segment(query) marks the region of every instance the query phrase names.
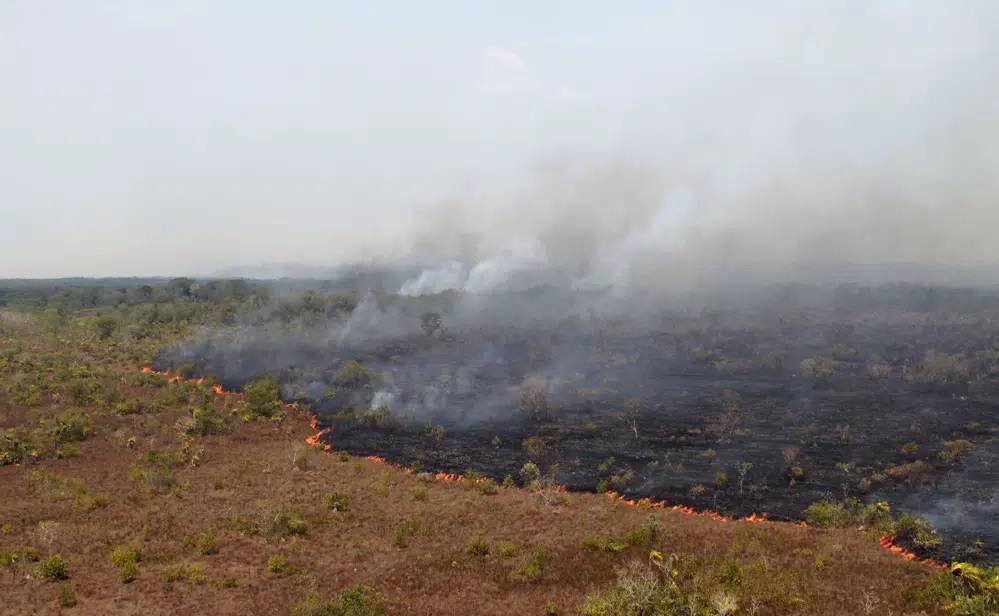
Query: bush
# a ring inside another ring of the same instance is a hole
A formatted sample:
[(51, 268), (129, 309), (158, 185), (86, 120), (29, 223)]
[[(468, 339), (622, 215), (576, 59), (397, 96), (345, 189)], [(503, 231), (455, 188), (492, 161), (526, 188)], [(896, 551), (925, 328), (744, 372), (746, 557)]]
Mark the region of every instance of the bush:
[(0, 441), (0, 466), (19, 464), (38, 460), (38, 434), (33, 432), (22, 426), (18, 426), (7, 430), (3, 432), (3, 437)]
[(466, 545), (466, 551), (469, 555), (482, 558), (488, 555), (490, 551), (490, 544), (486, 541), (484, 531), (480, 530), (473, 534)]
[(211, 401), (206, 400), (203, 404), (191, 410), (191, 421), (186, 430), (188, 434), (200, 436), (205, 436), (215, 434), (222, 434), (228, 432), (230, 428), (228, 419), (215, 408)]
[(905, 443), (899, 452), (904, 456), (908, 457), (912, 457), (916, 455), (918, 451), (918, 444), (912, 441)]
[(931, 466), (921, 459), (914, 462), (900, 465), (890, 465), (885, 471), (886, 476), (896, 481), (902, 481), (911, 484), (916, 484), (925, 482), (930, 479), (932, 471)]
[(301, 516), (297, 506), (292, 506), (282, 510), (266, 520), (264, 529), (266, 534), (274, 538), (285, 538), (295, 535), (301, 536), (307, 534), (308, 530), (308, 524)]
[(490, 478), (485, 480), (478, 484), (478, 488), (481, 493), (485, 495), (493, 495), (498, 493), (498, 486), (497, 482), (493, 479)]
[(138, 575), (138, 564), (141, 560), (141, 553), (139, 549), (133, 546), (119, 546), (113, 550), (109, 558), (110, 563), (117, 569), (119, 578), (124, 583), (128, 583), (134, 580)]
[(132, 397), (117, 404), (114, 409), (115, 414), (122, 415), (133, 415), (141, 413), (143, 409), (143, 404), (138, 398)]
[(267, 376), (248, 383), (244, 388), (244, 399), (247, 404), (247, 418), (272, 418), (280, 415), (283, 409), (280, 398), (280, 388), (276, 380), (271, 376)]
[(809, 526), (821, 528), (834, 528), (844, 526), (849, 523), (849, 515), (845, 512), (842, 504), (831, 500), (824, 500), (812, 504), (807, 507), (805, 511), (806, 521)]
[(365, 368), (357, 360), (346, 360), (338, 372), (336, 378), (336, 382), (337, 386), (349, 389), (362, 389), (366, 386), (371, 385), (376, 379), (374, 374)]
[(941, 463), (947, 466), (952, 465), (971, 448), (972, 444), (967, 440), (961, 439), (953, 441), (943, 441), (941, 450), (938, 454), (938, 458)]
[(737, 560), (730, 558), (725, 558), (714, 568), (713, 576), (718, 582), (727, 587), (737, 587), (742, 583), (743, 575), (742, 567)]
[(507, 558), (516, 556), (519, 552), (518, 547), (514, 544), (509, 542), (500, 544), (499, 548), (499, 552), (500, 556)]
[(38, 576), (43, 580), (47, 582), (52, 582), (69, 579), (69, 569), (68, 564), (64, 558), (59, 554), (55, 554), (41, 560), (38, 565)]
[(293, 616), (388, 616), (389, 612), (383, 600), (374, 594), (374, 588), (358, 585), (343, 591), (335, 601), (323, 601), (318, 593), (311, 593), (292, 612)]
[(393, 530), (392, 545), (400, 549), (408, 547), (408, 538), (405, 526), (396, 526)]
[(227, 521), (226, 526), (230, 531), (243, 536), (257, 536), (260, 532), (260, 525), (254, 520), (244, 517), (236, 517)]
[(654, 515), (650, 514), (645, 522), (639, 527), (629, 532), (627, 536), (627, 541), (630, 545), (637, 546), (648, 546), (658, 540), (662, 535), (662, 527)]
[[(681, 607), (697, 605), (679, 587), (675, 579), (666, 572), (673, 573), (672, 562), (666, 563), (654, 561), (647, 565), (637, 561), (631, 561), (628, 565), (616, 569), (616, 580), (603, 590), (587, 596), (580, 610), (584, 616), (607, 616), (629, 614), (679, 614)], [(730, 614), (732, 610), (723, 611), (719, 609), (709, 613), (721, 615)], [(706, 613), (695, 608), (690, 613)]]
[(118, 567), (118, 571), (119, 579), (124, 583), (129, 583), (135, 580), (138, 576), (138, 563), (134, 562), (127, 562)]
[(587, 549), (612, 554), (616, 554), (622, 552), (627, 546), (627, 545), (610, 537), (585, 537), (582, 542), (582, 546)]
[(313, 467), (315, 458), (317, 454), (317, 450), (314, 446), (298, 443), (293, 448), (291, 459), (293, 469), (301, 471), (307, 471)]
[(804, 360), (801, 364), (801, 369), (803, 374), (811, 378), (821, 379), (833, 376), (839, 372), (842, 367), (842, 363), (834, 359), (819, 356)]
[(323, 498), (323, 505), (328, 509), (341, 512), (348, 510), (349, 498), (346, 493), (338, 492), (332, 492), (324, 495)]
[(428, 493), (427, 488), (423, 487), (414, 487), (411, 491), (412, 498), (416, 501), (425, 501), (427, 497)]
[(202, 534), (197, 543), (197, 551), (203, 555), (212, 555), (218, 553), (219, 550), (217, 538), (211, 534)]
[(547, 550), (541, 547), (537, 547), (532, 550), (530, 557), (517, 563), (513, 568), (510, 574), (511, 580), (516, 581), (530, 582), (537, 581), (542, 575), (544, 571), (551, 563), (551, 557)]
[(288, 568), (287, 562), (283, 556), (276, 554), (269, 557), (267, 564), (267, 571), (273, 574), (282, 574), (286, 572)]
[(929, 521), (922, 517), (906, 513), (901, 515), (895, 523), (895, 530), (896, 538), (911, 541), (915, 546), (926, 549), (940, 545), (942, 541)]
[(106, 493), (100, 493), (91, 495), (81, 491), (76, 494), (74, 498), (74, 504), (82, 509), (86, 511), (90, 511), (107, 508), (109, 504), (109, 495)]
[(74, 607), (77, 603), (73, 587), (67, 584), (63, 584), (59, 589), (57, 595), (57, 602), (60, 607)]
[(100, 339), (104, 340), (109, 338), (117, 331), (119, 324), (117, 320), (112, 316), (108, 315), (101, 315), (96, 319), (94, 323), (99, 335)]
[(89, 417), (81, 411), (77, 410), (73, 411), (67, 411), (61, 414), (56, 418), (52, 433), (56, 441), (62, 443), (68, 443), (84, 441), (93, 433)]

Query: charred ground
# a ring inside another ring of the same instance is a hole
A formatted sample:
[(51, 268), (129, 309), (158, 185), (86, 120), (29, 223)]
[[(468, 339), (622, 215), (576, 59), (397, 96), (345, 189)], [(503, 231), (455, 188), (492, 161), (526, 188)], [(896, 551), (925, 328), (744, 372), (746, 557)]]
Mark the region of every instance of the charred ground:
[(695, 300), (639, 301), (548, 288), (480, 296), (451, 293), (415, 298), (370, 293), (350, 310), (321, 303), (300, 319), (257, 318), (194, 338), (160, 356), (156, 366), (216, 377), (229, 389), (266, 374), (277, 377), (286, 398), (307, 402), (333, 429), (328, 438), (334, 448), (445, 472), (473, 471), (519, 479), (523, 464), (558, 465), (558, 481), (575, 490), (611, 490), (636, 497), (647, 496), (735, 515), (765, 512), (776, 518), (801, 519), (808, 505), (820, 499), (855, 497), (927, 516), (948, 540), (941, 546), (920, 546), (923, 555), (993, 561), (999, 553), (995, 482), (999, 475), (994, 417), (999, 406), (999, 298), (990, 290), (902, 284), (778, 287), (735, 288)]

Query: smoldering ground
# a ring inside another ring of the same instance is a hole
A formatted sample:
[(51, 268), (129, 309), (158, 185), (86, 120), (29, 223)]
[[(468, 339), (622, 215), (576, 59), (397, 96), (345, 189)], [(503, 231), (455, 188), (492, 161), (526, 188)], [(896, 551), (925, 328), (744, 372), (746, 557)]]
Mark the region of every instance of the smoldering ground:
[[(738, 514), (765, 511), (776, 517), (800, 519), (807, 505), (824, 497), (886, 499), (904, 510), (931, 513), (949, 542), (946, 554), (989, 559), (998, 545), (986, 517), (994, 510), (975, 505), (992, 494), (999, 466), (988, 452), (994, 447), (994, 412), (999, 399), (999, 354), (995, 346), (999, 296), (993, 291), (914, 284), (742, 286), (657, 301), (654, 309), (609, 290), (584, 292), (549, 271), (547, 285), (518, 290), (515, 276), (489, 294), (451, 291), (416, 297), (367, 292), (352, 311), (311, 314), (284, 323), (271, 320), (212, 330), (165, 353), (157, 366), (177, 368), (186, 362), (232, 389), (266, 373), (279, 379), (286, 399), (306, 402), (334, 428), (328, 438), (334, 448), (449, 472), (480, 471), (496, 477), (516, 476), (527, 461), (559, 465), (559, 479), (574, 489), (609, 489)], [(926, 509), (908, 497), (920, 493), (920, 503), (967, 503), (963, 517)], [(975, 526), (960, 521), (968, 516), (981, 518)]]

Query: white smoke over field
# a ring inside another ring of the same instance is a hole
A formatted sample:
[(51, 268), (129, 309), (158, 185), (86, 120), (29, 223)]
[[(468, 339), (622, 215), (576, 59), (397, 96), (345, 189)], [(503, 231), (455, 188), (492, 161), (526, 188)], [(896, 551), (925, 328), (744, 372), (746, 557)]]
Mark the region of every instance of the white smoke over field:
[[(474, 196), (448, 196), (441, 206), (421, 209), (417, 224), (399, 229), (388, 258), (417, 258), (471, 264), (430, 269), (401, 290), (408, 295), (442, 289), (483, 290), (502, 285), (509, 269), (571, 268), (584, 286), (684, 288), (711, 280), (721, 269), (764, 269), (775, 275), (792, 273), (803, 264), (978, 264), (999, 262), (999, 246), (992, 231), (999, 227), (999, 115), (992, 108), (999, 97), (999, 4), (976, 2), (924, 5), (912, 12), (892, 3), (871, 5), (848, 2), (805, 7), (768, 4), (752, 15), (737, 9), (708, 16), (693, 10), (676, 18), (704, 36), (700, 47), (674, 57), (651, 58), (643, 102), (632, 107), (619, 145), (584, 154), (569, 147), (547, 151), (514, 188), (491, 186), (489, 176)], [(510, 258), (509, 246), (529, 246), (529, 259)]]

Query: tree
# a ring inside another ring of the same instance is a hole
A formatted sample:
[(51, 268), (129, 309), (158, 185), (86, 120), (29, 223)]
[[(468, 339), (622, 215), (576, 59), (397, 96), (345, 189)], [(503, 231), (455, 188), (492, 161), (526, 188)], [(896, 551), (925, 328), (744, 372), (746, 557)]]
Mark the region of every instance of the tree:
[(741, 462), (738, 464), (739, 478), (739, 488), (740, 496), (744, 495), (743, 494), (743, 488), (745, 479), (747, 474), (752, 468), (754, 464), (747, 462)]
[(437, 331), (441, 330), (443, 326), (442, 318), (440, 314), (435, 312), (428, 312), (421, 315), (421, 327), (427, 336), (432, 336)]
[(101, 339), (108, 339), (114, 334), (118, 327), (118, 321), (109, 315), (103, 315), (98, 317), (95, 323)]
[(245, 400), (249, 408), (249, 412), (252, 416), (273, 417), (281, 411), (280, 390), (278, 383), (272, 376), (265, 376), (244, 386)]
[(439, 444), (443, 438), (446, 432), (446, 430), (443, 425), (436, 424), (438, 425), (428, 425), (425, 429), (425, 436), (430, 441), (432, 448), (436, 450)]

